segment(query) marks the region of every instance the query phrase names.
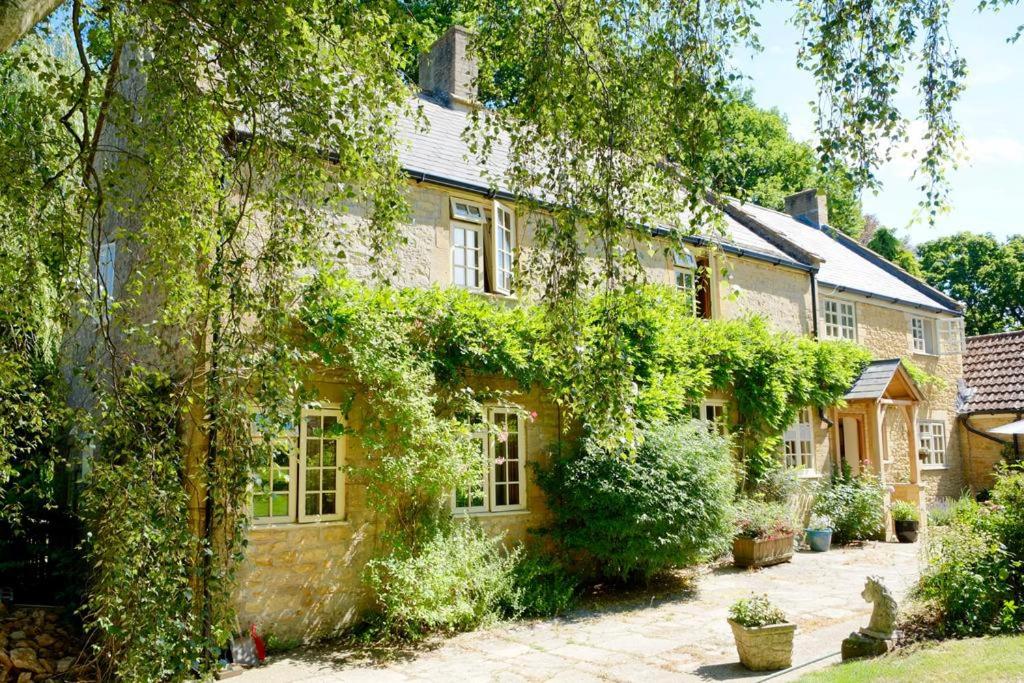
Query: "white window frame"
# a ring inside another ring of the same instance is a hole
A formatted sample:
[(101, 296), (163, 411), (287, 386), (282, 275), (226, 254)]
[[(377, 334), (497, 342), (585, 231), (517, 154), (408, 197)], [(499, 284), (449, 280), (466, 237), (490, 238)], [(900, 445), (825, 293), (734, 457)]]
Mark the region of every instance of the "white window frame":
[[(316, 436), (310, 437), (307, 432), (307, 417), (335, 417), (339, 425), (343, 424), (342, 413), (338, 407), (322, 405), (317, 407), (304, 407), (301, 414), (299, 439), (298, 470), (297, 518), (299, 523), (323, 522), (345, 519), (345, 478), (346, 440), (343, 434), (335, 436), (336, 446), (335, 510), (334, 514), (307, 514), (305, 504), (307, 493), (307, 480), (308, 470), (306, 460), (307, 443), (310, 438), (321, 438)], [(317, 468), (322, 473), (327, 468)], [(328, 492), (323, 489), (318, 489), (319, 492)]]
[[(706, 399), (700, 403), (700, 414), (699, 419), (709, 425), (709, 429), (713, 429), (723, 436), (728, 435), (729, 431), (729, 419), (728, 402), (720, 399)], [(712, 418), (707, 415), (710, 409)]]
[(799, 409), (796, 419), (784, 433), (782, 442), (783, 460), (786, 467), (803, 472), (813, 472), (815, 468), (815, 448), (811, 407), (806, 406)]
[[(255, 498), (257, 494), (255, 490), (250, 491), (250, 515), (254, 525), (277, 524), (294, 522), (296, 513), (298, 481), (297, 473), (298, 467), (298, 444), (299, 434), (294, 425), (288, 425), (278, 437), (290, 440), (290, 448), (288, 468), (289, 482), (288, 492), (289, 500), (288, 511), (286, 515), (278, 515), (256, 516), (255, 511)], [(266, 455), (271, 459), (271, 468), (270, 472), (271, 482), (270, 497), (268, 511), (273, 512), (273, 491), (272, 486), (274, 465), (272, 452)], [(254, 437), (256, 444), (262, 443), (263, 437), (257, 433)]]
[(473, 201), (455, 197), (451, 197), (450, 202), (451, 216), (452, 220), (456, 220), (468, 223), (474, 223), (482, 225), (486, 223), (486, 211), (484, 205)]
[(492, 289), (496, 294), (511, 295), (513, 290), (514, 257), (516, 245), (516, 220), (514, 211), (494, 199), (491, 214), (492, 249), (490, 249), (491, 255), (491, 273)]
[(697, 265), (695, 257), (691, 254), (686, 252), (673, 252), (673, 259), (674, 270), (673, 274), (675, 288), (690, 298), (691, 315), (697, 316)]
[[(519, 411), (512, 408), (500, 407), (487, 407), (485, 411), (486, 423), (484, 430), (477, 430), (471, 437), (475, 439), (483, 437), (486, 444), (482, 454), (486, 464), (486, 484), (484, 490), (484, 502), (483, 506), (456, 507), (456, 491), (451, 494), (451, 505), (453, 513), (465, 515), (476, 514), (492, 514), (518, 511), (527, 509), (527, 495), (525, 421)], [(496, 462), (496, 455), (502, 443), (493, 429), (495, 418), (502, 415), (515, 419), (517, 440), (516, 447), (516, 462), (517, 482), (519, 486), (519, 503), (498, 505), (496, 491), (498, 484), (495, 474)]]
[(115, 269), (117, 249), (114, 240), (100, 244), (97, 256), (97, 279), (99, 290), (99, 296), (108, 303), (114, 300), (116, 283), (115, 278)]
[[(477, 292), (484, 291), (485, 279), (484, 241), (485, 237), (483, 226), (461, 221), (452, 221), (450, 231), (450, 253), (451, 281), (454, 286)], [(462, 231), (467, 234), (473, 232), (476, 236), (475, 261), (476, 285), (468, 285), (468, 276), (470, 272), (470, 262), (471, 248), (467, 247), (463, 238), (463, 245), (456, 244), (456, 231)], [(464, 283), (456, 283), (456, 270), (462, 268), (465, 274)], [(456, 253), (461, 250), (463, 257), (463, 264), (456, 264)]]
[[(945, 422), (941, 420), (919, 420), (917, 425), (918, 435), (918, 453), (921, 469), (948, 469), (948, 464), (946, 460), (946, 449), (948, 445), (948, 439)], [(941, 447), (936, 447), (936, 439), (941, 439)]]
[(936, 321), (936, 330), (938, 355), (956, 355), (965, 353), (966, 349), (963, 317), (941, 318)]
[(490, 460), (487, 446), (489, 438), (486, 425), (480, 425), (480, 429), (474, 431), (469, 438), (473, 441), (479, 443), (479, 454), (482, 477), (481, 496), (482, 501), (480, 505), (458, 506), (458, 490), (453, 490), (451, 496), (451, 508), (453, 512), (466, 514), (485, 513), (489, 511), (490, 497), (490, 479), (489, 474)]
[(823, 298), (822, 302), (825, 334), (825, 338), (850, 341), (856, 341), (857, 336), (856, 302), (833, 298)]
[(914, 315), (910, 317), (910, 325), (911, 349), (913, 353), (927, 355), (936, 355), (937, 351), (936, 326), (936, 322), (934, 318)]

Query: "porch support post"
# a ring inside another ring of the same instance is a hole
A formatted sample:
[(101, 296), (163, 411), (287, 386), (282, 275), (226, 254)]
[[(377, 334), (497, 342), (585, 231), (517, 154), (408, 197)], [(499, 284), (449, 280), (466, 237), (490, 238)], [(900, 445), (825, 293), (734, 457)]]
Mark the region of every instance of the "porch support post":
[(917, 430), (917, 404), (913, 403), (905, 407), (905, 411), (908, 424), (908, 443), (909, 465), (909, 475), (910, 483), (915, 485), (919, 483), (919, 469), (920, 465), (919, 460)]
[(886, 483), (886, 475), (883, 464), (883, 450), (884, 446), (883, 429), (885, 406), (880, 402), (876, 402), (874, 419), (875, 423), (874, 428), (874, 434), (876, 457), (876, 465), (880, 483)]

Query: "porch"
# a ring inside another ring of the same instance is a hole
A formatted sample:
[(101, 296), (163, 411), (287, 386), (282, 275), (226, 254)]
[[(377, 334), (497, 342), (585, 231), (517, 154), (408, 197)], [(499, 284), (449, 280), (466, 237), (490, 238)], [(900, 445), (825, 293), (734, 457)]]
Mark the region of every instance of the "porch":
[(873, 473), (883, 485), (889, 487), (885, 524), (887, 537), (893, 537), (889, 508), (894, 500), (908, 501), (919, 510), (923, 527), (926, 518), (920, 476), (917, 427), (919, 404), (925, 398), (900, 359), (873, 361), (863, 372), (845, 396), (846, 406), (832, 409), (831, 423), (834, 466), (840, 469), (847, 465), (854, 475), (864, 471)]

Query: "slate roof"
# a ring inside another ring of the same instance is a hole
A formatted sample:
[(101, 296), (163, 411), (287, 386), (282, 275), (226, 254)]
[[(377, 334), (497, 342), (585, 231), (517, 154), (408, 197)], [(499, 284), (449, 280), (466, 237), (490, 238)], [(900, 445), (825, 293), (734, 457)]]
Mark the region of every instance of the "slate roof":
[[(815, 227), (784, 213), (747, 203), (734, 202), (725, 212), (726, 232), (723, 247), (725, 251), (817, 272), (820, 293), (824, 295), (834, 292), (848, 292), (932, 311), (961, 314), (957, 302), (919, 281), (857, 242), (826, 226)], [(468, 113), (448, 108), (430, 96), (422, 94), (414, 100), (429, 125), (426, 129), (416, 123), (416, 117), (402, 117), (399, 126), (404, 143), (400, 148), (400, 161), (412, 178), (488, 194), (494, 186), (497, 196), (509, 196), (509, 188), (501, 182), (509, 163), (507, 141), (497, 140), (485, 167), (471, 151), (463, 135), (469, 123)], [(698, 236), (688, 241), (699, 243), (705, 241)]]
[(901, 363), (899, 359), (872, 361), (863, 371), (844, 397), (847, 401), (861, 399), (876, 399), (882, 397)]
[(1009, 412), (1024, 411), (1024, 331), (1011, 332), (970, 337), (966, 340), (966, 352), (963, 359), (963, 377), (966, 390), (963, 394), (965, 401), (961, 408), (961, 413), (990, 412)]

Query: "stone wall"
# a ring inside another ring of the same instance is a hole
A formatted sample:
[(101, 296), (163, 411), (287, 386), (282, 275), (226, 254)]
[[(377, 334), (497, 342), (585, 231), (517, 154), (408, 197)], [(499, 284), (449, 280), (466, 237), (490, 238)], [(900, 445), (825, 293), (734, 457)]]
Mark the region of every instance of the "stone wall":
[[(970, 433), (961, 423), (959, 427), (966, 482), (975, 493), (992, 487), (994, 481), (994, 468), (1003, 461), (1003, 445), (976, 434)], [(1019, 418), (1013, 412), (989, 415), (974, 415), (969, 417), (971, 426), (983, 432), (1014, 421)], [(1024, 437), (1020, 437), (1021, 448), (1024, 453)], [(1008, 440), (1013, 437), (999, 436), (997, 438)]]
[(723, 318), (736, 318), (748, 315), (759, 315), (768, 320), (774, 329), (800, 335), (811, 333), (812, 314), (810, 280), (808, 273), (797, 270), (746, 259), (730, 258), (728, 262), (728, 274), (721, 301)]
[[(925, 394), (925, 399), (918, 407), (918, 420), (942, 420), (946, 425), (946, 467), (920, 470), (920, 481), (925, 501), (959, 495), (965, 485), (956, 420), (955, 403), (958, 381), (963, 375), (962, 355), (932, 355), (913, 352), (909, 320), (912, 314), (935, 315), (916, 311), (908, 307), (875, 303), (859, 297), (840, 295), (842, 299), (856, 301), (857, 341), (870, 350), (876, 359), (900, 358), (909, 360), (921, 369), (942, 380), (943, 387), (921, 387)], [(828, 296), (830, 292), (822, 291), (821, 296)]]
[[(240, 624), (256, 623), (261, 632), (286, 640), (308, 640), (340, 633), (355, 622), (372, 604), (372, 596), (365, 590), (361, 577), (367, 561), (384, 550), (379, 539), (382, 522), (368, 498), (367, 483), (354, 472), (345, 477), (344, 520), (318, 523), (254, 525), (249, 532), (249, 548), (239, 576), (235, 597)], [(472, 514), (471, 518), (496, 535), (504, 533), (507, 542), (528, 541), (533, 537), (530, 530), (544, 525), (550, 517), (529, 463), (536, 462), (544, 466), (562, 425), (559, 410), (536, 390), (513, 399), (528, 411), (535, 411), (538, 417), (525, 423), (525, 449), (527, 461), (526, 511)], [(323, 402), (343, 404), (352, 391), (345, 383), (323, 380), (316, 387)], [(357, 438), (344, 437), (345, 465), (358, 469), (369, 464)], [(474, 382), (475, 389), (515, 390), (510, 381), (498, 379), (481, 379)], [(356, 399), (348, 415), (350, 424), (358, 429), (366, 406)]]

